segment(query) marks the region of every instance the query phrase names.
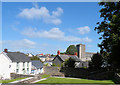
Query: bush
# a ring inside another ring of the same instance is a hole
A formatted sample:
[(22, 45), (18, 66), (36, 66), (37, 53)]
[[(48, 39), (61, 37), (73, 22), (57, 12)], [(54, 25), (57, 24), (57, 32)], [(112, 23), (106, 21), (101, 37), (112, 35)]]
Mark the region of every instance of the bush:
[(94, 69), (99, 70), (101, 67), (103, 63), (103, 56), (102, 58), (101, 54), (97, 53), (93, 55), (90, 62), (89, 63), (89, 67), (90, 69)]
[(45, 65), (45, 66), (49, 66), (47, 62)]
[(63, 67), (75, 67), (75, 60), (71, 58), (68, 59), (64, 61), (66, 62), (63, 63)]
[(52, 66), (56, 66), (55, 62), (54, 64), (53, 62)]

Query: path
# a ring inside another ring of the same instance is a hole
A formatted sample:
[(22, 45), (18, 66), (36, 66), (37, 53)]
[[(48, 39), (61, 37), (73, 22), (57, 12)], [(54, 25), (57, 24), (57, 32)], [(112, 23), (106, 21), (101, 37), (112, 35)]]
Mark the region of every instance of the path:
[(17, 83), (22, 82), (33, 78), (35, 77), (30, 77), (28, 78), (27, 78), (15, 81), (9, 83)]
[(37, 80), (31, 83), (36, 83), (40, 81), (42, 81), (47, 79), (49, 78), (42, 78), (44, 79)]
[[(57, 78), (64, 78), (75, 79), (79, 79), (81, 78), (77, 78), (65, 77), (61, 77), (57, 76), (59, 77), (55, 76), (51, 76)], [(44, 79), (37, 80), (31, 83), (36, 83), (47, 79), (51, 77), (46, 77), (48, 78), (42, 78)]]

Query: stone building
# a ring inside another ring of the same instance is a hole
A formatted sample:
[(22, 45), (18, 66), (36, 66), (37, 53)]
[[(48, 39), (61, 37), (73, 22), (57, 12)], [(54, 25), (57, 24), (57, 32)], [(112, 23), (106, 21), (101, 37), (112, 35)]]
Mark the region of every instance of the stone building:
[(92, 56), (94, 56), (92, 55), (96, 53), (91, 52), (86, 52), (86, 46), (83, 44), (77, 44), (76, 46), (79, 59), (81, 59), (83, 61), (90, 61)]

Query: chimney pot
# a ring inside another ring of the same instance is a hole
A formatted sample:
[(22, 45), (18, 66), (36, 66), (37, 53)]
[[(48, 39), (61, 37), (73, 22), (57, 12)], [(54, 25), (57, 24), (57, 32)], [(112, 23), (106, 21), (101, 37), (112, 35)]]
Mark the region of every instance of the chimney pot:
[(58, 49), (57, 54), (58, 55), (60, 55), (60, 51)]
[(77, 56), (77, 52), (76, 51), (74, 55)]
[(8, 49), (4, 49), (4, 52), (7, 53), (8, 51)]

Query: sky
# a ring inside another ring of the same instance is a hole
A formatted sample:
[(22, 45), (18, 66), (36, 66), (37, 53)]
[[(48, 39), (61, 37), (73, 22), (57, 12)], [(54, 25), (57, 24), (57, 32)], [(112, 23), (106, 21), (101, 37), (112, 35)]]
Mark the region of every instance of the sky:
[(101, 7), (98, 4), (98, 2), (59, 2), (61, 3), (53, 2), (3, 2), (2, 5), (2, 40), (0, 43), (2, 45), (2, 49), (3, 51), (6, 47), (9, 51), (15, 52), (13, 51), (18, 51), (26, 53), (39, 54), (41, 53), (46, 54), (56, 54), (59, 49), (61, 53), (62, 52), (65, 52), (67, 48), (69, 45), (84, 44), (86, 45), (86, 52), (99, 52), (98, 42), (99, 43), (100, 43), (99, 36), (95, 30), (94, 29), (97, 25), (95, 24), (99, 21), (101, 21), (99, 11)]

